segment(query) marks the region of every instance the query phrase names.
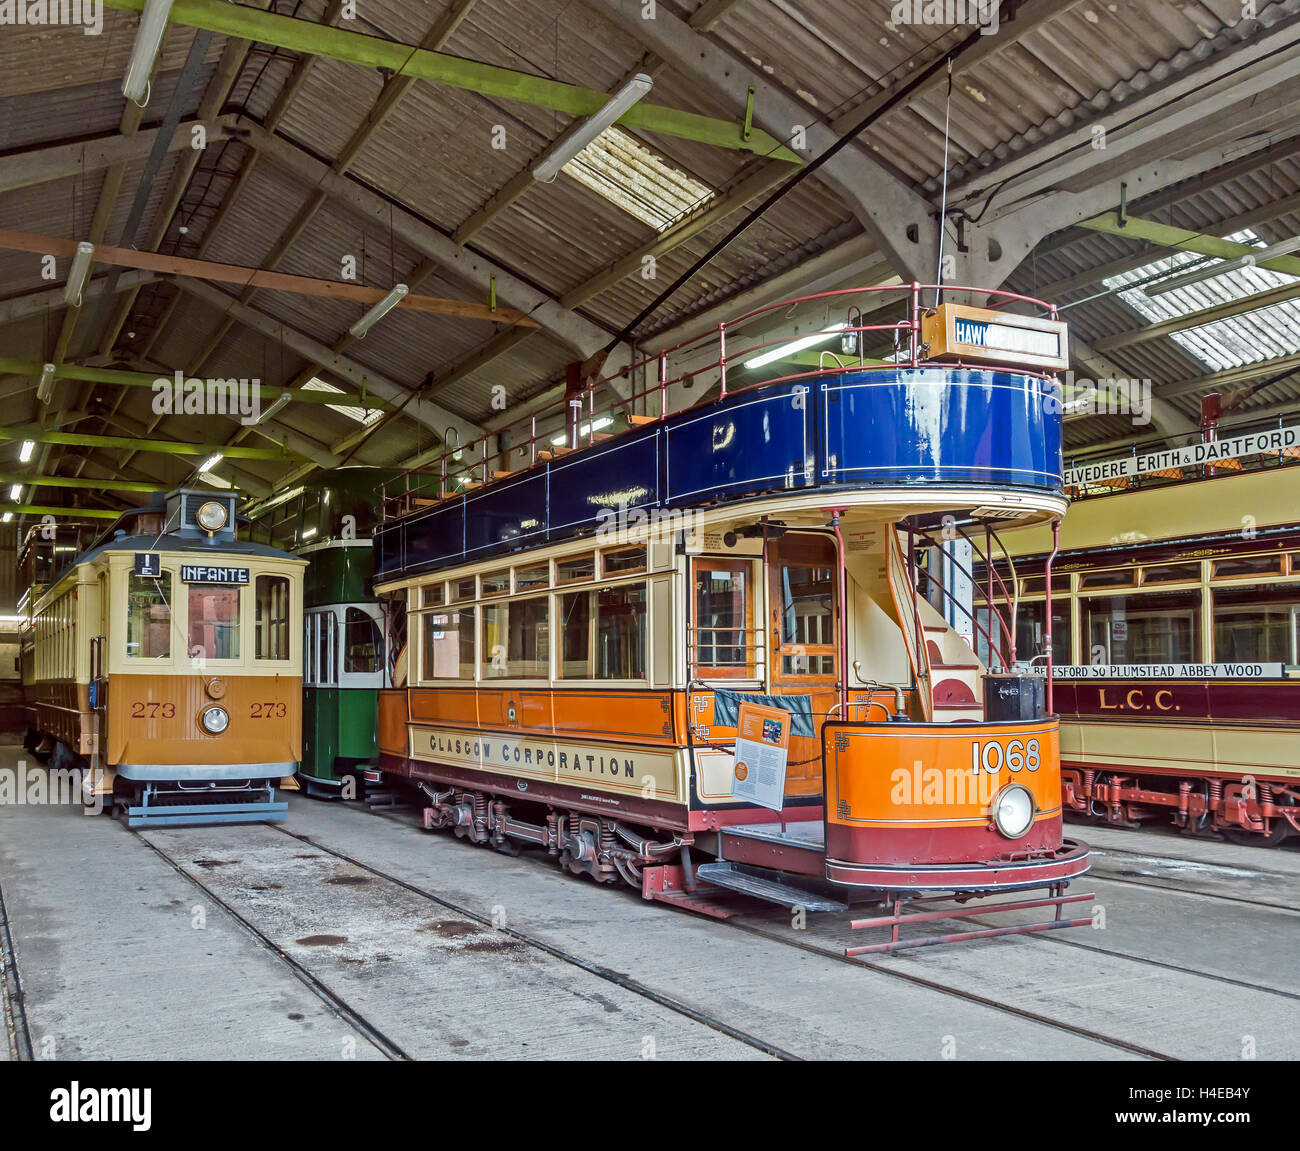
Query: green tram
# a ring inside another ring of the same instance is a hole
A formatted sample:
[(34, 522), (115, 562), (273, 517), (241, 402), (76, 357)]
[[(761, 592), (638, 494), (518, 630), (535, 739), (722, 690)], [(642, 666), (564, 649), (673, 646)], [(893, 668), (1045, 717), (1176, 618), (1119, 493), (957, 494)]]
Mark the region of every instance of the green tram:
[(384, 608), (369, 589), (373, 570), (371, 534), (376, 520), (377, 493), (387, 470), (358, 467), (333, 471), (326, 483), (293, 489), (249, 509), (253, 538), (264, 538), (310, 561), (304, 579), (303, 743), (299, 779), (307, 795), (330, 798), (363, 798), (367, 769), (374, 775), (377, 759), (377, 694), (385, 684)]

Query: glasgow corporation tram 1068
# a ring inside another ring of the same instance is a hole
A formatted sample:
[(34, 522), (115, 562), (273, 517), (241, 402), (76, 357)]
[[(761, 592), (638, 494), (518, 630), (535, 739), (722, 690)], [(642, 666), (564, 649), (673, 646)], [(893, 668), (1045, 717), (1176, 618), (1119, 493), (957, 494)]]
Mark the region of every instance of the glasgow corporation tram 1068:
[(70, 559), (29, 606), (32, 647), (26, 690), (32, 721), (29, 746), (53, 743), (55, 766), (85, 769), (87, 799), (125, 810), (129, 826), (283, 819), (287, 805), (274, 799), (277, 781), (293, 788), (301, 745), (302, 575), (306, 562), (282, 551), (236, 540), (235, 495), (179, 490), (159, 505), (125, 513), (101, 539)]
[[(896, 322), (864, 323), (874, 289), (775, 304), (595, 385), (578, 380), (559, 405), (527, 417), (498, 453), (485, 441), (449, 452), (435, 473), (386, 485), (385, 520), (376, 532), (376, 589), (399, 624), (396, 686), (380, 693), (379, 746), (382, 771), (418, 784), (427, 798), (424, 825), (509, 851), (536, 844), (571, 872), (636, 886), (645, 897), (725, 916), (739, 894), (815, 910), (874, 900), (893, 903), (893, 914), (853, 925), (893, 927), (891, 941), (851, 951), (894, 949), (910, 898), (1047, 888), (1050, 896), (1005, 906), (1056, 908), (1054, 921), (962, 933), (961, 938), (1084, 923), (1063, 918), (1064, 884), (1088, 870), (1088, 848), (1062, 837), (1057, 719), (1050, 714), (1050, 677), (1014, 667), (1006, 646), (973, 651), (981, 610), (1002, 611), (1005, 588), (973, 585), (971, 564), (1004, 532), (1063, 516), (1060, 396), (1050, 372), (1065, 365), (1066, 328), (1044, 304), (992, 292), (1018, 311), (924, 304), (917, 284)], [(798, 306), (844, 321), (818, 324), (819, 344), (834, 333), (841, 346), (757, 374), (786, 353), (778, 340), (744, 337), (753, 321), (779, 318)], [(682, 383), (715, 384), (717, 398), (673, 411)], [(863, 357), (867, 338), (894, 340), (890, 363)], [(652, 382), (636, 391), (638, 367)]]

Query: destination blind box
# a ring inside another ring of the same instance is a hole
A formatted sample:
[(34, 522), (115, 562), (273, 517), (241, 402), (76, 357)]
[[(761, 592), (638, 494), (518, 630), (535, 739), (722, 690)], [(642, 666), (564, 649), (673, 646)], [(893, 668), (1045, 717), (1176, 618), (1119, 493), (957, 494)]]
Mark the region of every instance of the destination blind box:
[(929, 348), (925, 358), (933, 360), (957, 360), (969, 363), (989, 363), (1038, 368), (1047, 371), (1066, 370), (1069, 362), (1066, 324), (1061, 321), (963, 305), (945, 303), (921, 316), (921, 340)]
[(249, 583), (249, 568), (211, 565), (194, 565), (182, 564), (180, 570), (181, 580), (186, 583), (228, 585), (243, 585)]

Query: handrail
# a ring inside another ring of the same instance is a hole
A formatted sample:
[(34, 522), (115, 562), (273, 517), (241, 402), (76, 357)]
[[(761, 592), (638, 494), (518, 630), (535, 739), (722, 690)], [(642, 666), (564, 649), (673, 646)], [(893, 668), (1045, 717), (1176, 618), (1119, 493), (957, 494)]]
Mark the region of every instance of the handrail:
[[(451, 449), (445, 446), (432, 469), (406, 470), (394, 494), (385, 480), (380, 505), (383, 520), (410, 512), (422, 498), (435, 503), (524, 469), (509, 469), (510, 458), (517, 452), (528, 455), (528, 467), (595, 443), (602, 430), (613, 426), (620, 414), (626, 414), (632, 427), (647, 419), (654, 423), (669, 417), (668, 388), (705, 373), (716, 371), (722, 399), (758, 388), (844, 371), (863, 372), (915, 368), (932, 362), (922, 358), (921, 327), (923, 317), (935, 311), (920, 302), (923, 291), (971, 292), (990, 298), (995, 309), (1014, 303), (1029, 303), (1055, 319), (1058, 312), (1053, 304), (1018, 293), (959, 285), (924, 284), (916, 281), (903, 285), (878, 285), (821, 292), (763, 305), (703, 333), (660, 349), (528, 413), (490, 433)], [(828, 322), (831, 302), (870, 293), (904, 297), (908, 316), (892, 323), (862, 323), (862, 307), (850, 304), (844, 324), (820, 329), (816, 334), (832, 338), (856, 335), (859, 363), (829, 369), (819, 367), (729, 389), (728, 366), (791, 342), (789, 335), (745, 344), (738, 352), (736, 328), (758, 317), (810, 303), (826, 302)], [(896, 350), (894, 361), (878, 364), (865, 363), (865, 333), (892, 333)], [(669, 358), (701, 353), (716, 344), (716, 354), (707, 362), (670, 375)], [(639, 371), (654, 377), (649, 385), (622, 395), (617, 386), (620, 381), (632, 382)], [(558, 418), (560, 426), (542, 433), (544, 442), (539, 449), (538, 424)], [(594, 397), (601, 388), (614, 394), (598, 411)], [(511, 446), (490, 452), (492, 434)], [(648, 413), (650, 395), (658, 393), (658, 414)], [(1030, 369), (1017, 369), (1047, 380), (1051, 375)], [(700, 401), (677, 410), (686, 411), (712, 401)], [(958, 362), (943, 365), (955, 369), (971, 366)]]
[[(934, 575), (927, 570), (926, 578), (971, 621), (973, 625), (986, 641), (991, 657), (995, 654), (1004, 671), (1009, 669), (1014, 661), (1015, 639), (1007, 621), (993, 599), (981, 589), (972, 568), (968, 568), (952, 555), (947, 558), (970, 582), (973, 590), (978, 589), (984, 594), (989, 614), (989, 629), (984, 628), (979, 622), (975, 611), (968, 608)], [(1007, 651), (1003, 652), (1003, 645), (994, 641), (991, 632), (992, 623), (995, 615), (1005, 640)], [(933, 547), (943, 546), (926, 529), (917, 529), (917, 533), (924, 542)], [(960, 534), (985, 561), (986, 566), (991, 566), (971, 538), (959, 530)], [(1006, 590), (999, 574), (998, 579), (1006, 595)]]

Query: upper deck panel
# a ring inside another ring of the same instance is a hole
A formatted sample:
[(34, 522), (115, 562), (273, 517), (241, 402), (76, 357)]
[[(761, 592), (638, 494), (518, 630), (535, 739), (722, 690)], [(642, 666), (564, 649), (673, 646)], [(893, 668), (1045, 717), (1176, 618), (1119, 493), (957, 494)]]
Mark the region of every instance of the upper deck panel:
[(1051, 380), (1036, 375), (996, 369), (931, 366), (825, 372), (746, 391), (682, 412), (411, 513), (382, 525), (375, 533), (376, 575), (393, 576), (450, 567), (523, 547), (558, 542), (599, 528), (620, 511), (691, 508), (785, 494), (926, 486), (979, 487), (1062, 496), (1062, 422)]

